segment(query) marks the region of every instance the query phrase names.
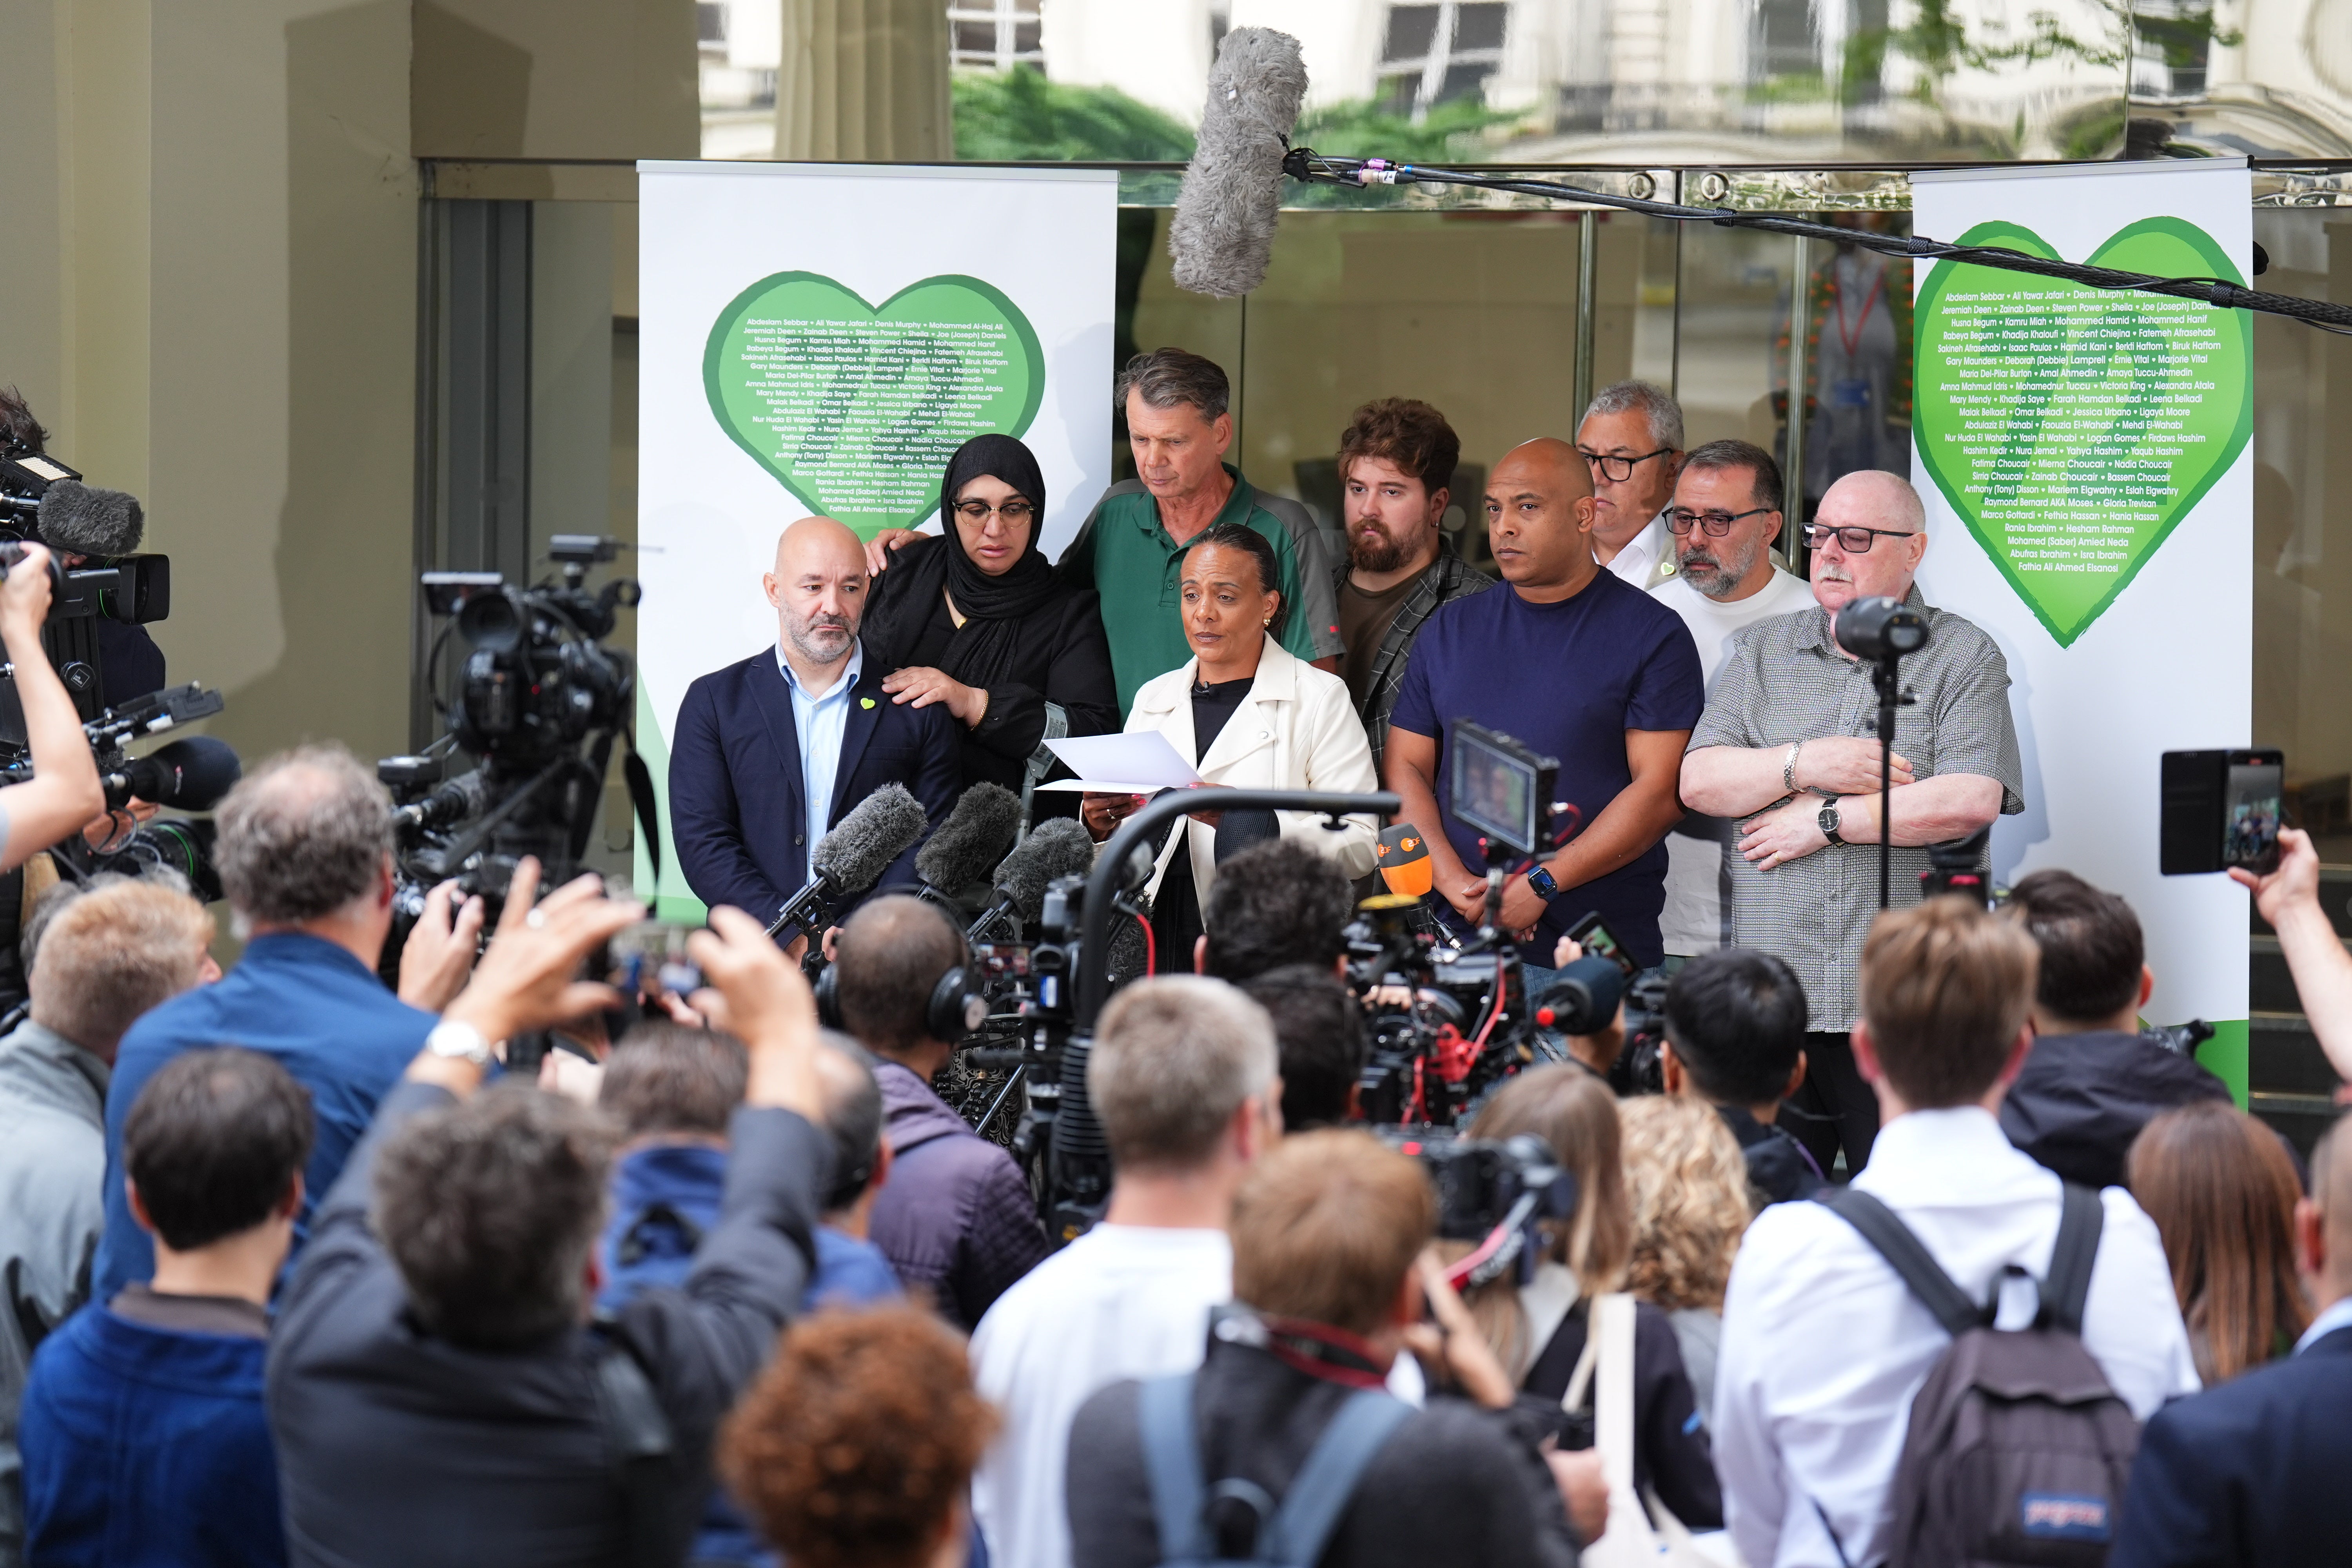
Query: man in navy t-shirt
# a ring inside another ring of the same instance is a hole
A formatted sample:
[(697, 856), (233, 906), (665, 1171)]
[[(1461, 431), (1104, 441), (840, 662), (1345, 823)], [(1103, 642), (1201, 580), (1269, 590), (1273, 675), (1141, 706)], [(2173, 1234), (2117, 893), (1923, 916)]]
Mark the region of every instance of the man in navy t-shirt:
[(1576, 807), (1568, 842), (1538, 861), (1514, 866), (1505, 884), (1501, 924), (1520, 933), (1535, 965), (1548, 964), (1558, 938), (1588, 912), (1597, 912), (1633, 960), (1647, 968), (1664, 961), (1659, 925), (1667, 857), (1662, 837), (1682, 814), (1676, 786), (1685, 744), (1704, 707), (1704, 682), (1696, 646), (1678, 615), (1594, 563), (1591, 541), (1592, 489), (1586, 462), (1569, 443), (1546, 437), (1514, 447), (1491, 472), (1486, 500), (1491, 545), (1507, 590), (1454, 601), (1434, 612), (1416, 641), (1391, 720), (1384, 780), (1428, 842), (1442, 918), (1457, 930), (1473, 931), (1482, 920), (1486, 882), (1479, 834), (1452, 817), (1444, 746), (1454, 721), (1467, 718), (1559, 760), (1558, 797)]

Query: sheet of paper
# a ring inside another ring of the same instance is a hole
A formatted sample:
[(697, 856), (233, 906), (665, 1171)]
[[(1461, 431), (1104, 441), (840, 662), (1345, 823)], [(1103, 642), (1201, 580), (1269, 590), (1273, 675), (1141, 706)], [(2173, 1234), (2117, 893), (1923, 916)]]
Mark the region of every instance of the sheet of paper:
[(1099, 793), (1151, 793), (1163, 788), (1187, 787), (1202, 782), (1197, 773), (1158, 731), (1049, 740), (1045, 743), (1078, 777), (1059, 786), (1066, 789), (1077, 785)]

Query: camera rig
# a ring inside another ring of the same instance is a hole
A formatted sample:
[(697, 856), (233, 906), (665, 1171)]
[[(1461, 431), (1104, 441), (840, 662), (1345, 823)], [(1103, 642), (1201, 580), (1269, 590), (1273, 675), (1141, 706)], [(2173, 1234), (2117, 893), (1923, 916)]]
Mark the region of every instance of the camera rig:
[[(483, 897), (494, 921), (518, 862), (527, 855), (540, 860), (545, 888), (574, 877), (589, 845), (614, 742), (627, 738), (635, 701), (635, 664), (629, 653), (604, 646), (622, 607), (636, 605), (642, 592), (635, 579), (615, 577), (593, 593), (585, 584), (590, 567), (614, 560), (620, 542), (592, 535), (559, 534), (549, 542), (561, 579), (519, 588), (496, 573), (425, 573), (420, 580), (431, 614), (447, 618), (426, 663), (431, 679), (452, 633), (467, 647), (449, 699), (435, 696), (449, 729), (425, 753), (382, 759), (377, 771), (398, 802), (398, 925), (384, 963), (396, 971), (402, 932), (419, 916), (431, 886), (455, 877), (464, 892)], [(624, 767), (656, 872), (660, 852), (649, 774), (632, 747)], [(455, 751), (474, 759), (471, 769), (450, 777), (447, 762)]]

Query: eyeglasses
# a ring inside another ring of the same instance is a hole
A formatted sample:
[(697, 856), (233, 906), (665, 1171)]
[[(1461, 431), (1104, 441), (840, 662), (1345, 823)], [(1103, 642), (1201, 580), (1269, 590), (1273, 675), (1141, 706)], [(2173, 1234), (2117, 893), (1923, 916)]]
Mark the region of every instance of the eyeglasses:
[(1613, 483), (1623, 483), (1631, 479), (1634, 466), (1673, 453), (1675, 448), (1666, 447), (1636, 457), (1593, 453), (1579, 448), (1580, 453), (1596, 476)]
[(1844, 552), (1856, 554), (1869, 552), (1875, 537), (1909, 538), (1915, 536), (1911, 531), (1875, 530), (1864, 527), (1848, 527), (1835, 528), (1816, 524), (1807, 524), (1801, 529), (1806, 548), (1817, 550), (1822, 548), (1833, 534)]
[(953, 509), (963, 521), (977, 526), (982, 526), (992, 513), (1012, 526), (1027, 524), (1035, 516), (1035, 509), (1025, 500), (1014, 498), (995, 508), (977, 500), (957, 503)]
[(1721, 539), (1729, 533), (1734, 523), (1747, 517), (1776, 512), (1778, 508), (1758, 508), (1736, 513), (1715, 511), (1699, 512), (1689, 509), (1675, 508), (1667, 510), (1665, 517), (1669, 531), (1677, 536), (1688, 535), (1696, 526), (1709, 537)]

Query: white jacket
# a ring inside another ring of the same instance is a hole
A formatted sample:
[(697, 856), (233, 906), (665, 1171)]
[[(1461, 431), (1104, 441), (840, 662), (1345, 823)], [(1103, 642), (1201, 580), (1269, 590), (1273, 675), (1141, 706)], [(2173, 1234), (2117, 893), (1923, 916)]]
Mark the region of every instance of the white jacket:
[[(1253, 687), (1195, 769), (1209, 783), (1241, 787), (1358, 793), (1379, 791), (1368, 742), (1344, 681), (1294, 657), (1271, 637), (1265, 640)], [(1191, 688), (1198, 678), (1196, 659), (1148, 682), (1139, 689), (1126, 725), (1127, 731), (1161, 731), (1181, 757), (1195, 757)], [(1349, 816), (1342, 831), (1330, 832), (1322, 815), (1287, 812), (1277, 814), (1282, 836), (1311, 846), (1332, 858), (1351, 879), (1373, 870), (1379, 826), (1371, 815)], [(1187, 817), (1159, 856), (1149, 890), (1156, 897), (1178, 843), (1189, 845), (1197, 898), (1205, 910), (1214, 879), (1214, 830)]]

